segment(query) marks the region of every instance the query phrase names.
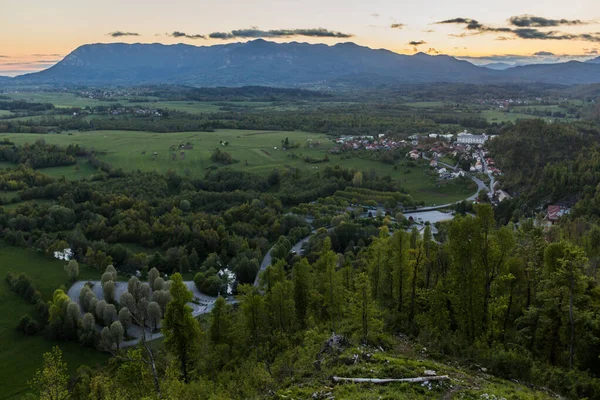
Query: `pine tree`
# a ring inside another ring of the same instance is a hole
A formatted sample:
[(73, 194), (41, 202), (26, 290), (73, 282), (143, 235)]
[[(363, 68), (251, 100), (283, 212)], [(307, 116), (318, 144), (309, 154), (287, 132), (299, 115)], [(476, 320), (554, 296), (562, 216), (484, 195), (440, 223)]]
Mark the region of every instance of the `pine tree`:
[(181, 374), (185, 382), (189, 382), (189, 374), (194, 367), (201, 338), (201, 331), (199, 323), (192, 315), (192, 309), (186, 304), (194, 299), (192, 295), (185, 285), (180, 274), (177, 273), (172, 276), (172, 282), (170, 290), (172, 298), (171, 302), (167, 305), (162, 330), (165, 337), (165, 347), (173, 354), (180, 364)]

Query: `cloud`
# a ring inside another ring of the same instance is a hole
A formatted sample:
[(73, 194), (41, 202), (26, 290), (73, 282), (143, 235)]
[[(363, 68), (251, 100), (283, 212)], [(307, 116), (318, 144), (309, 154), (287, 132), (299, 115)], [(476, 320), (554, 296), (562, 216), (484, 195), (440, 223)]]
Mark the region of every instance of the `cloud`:
[(515, 40), (515, 38), (511, 37), (503, 36), (499, 36), (494, 40), (500, 41)]
[(557, 31), (551, 31), (543, 32), (536, 29), (528, 28), (521, 28), (519, 29), (515, 29), (512, 31), (518, 38), (525, 39), (550, 40), (576, 40), (594, 42), (600, 42), (600, 33), (587, 33), (575, 34), (565, 33)]
[(141, 36), (137, 33), (131, 32), (118, 31), (114, 31), (107, 34), (108, 35), (114, 38), (120, 37), (131, 36)]
[(56, 54), (31, 54), (32, 57), (61, 57), (64, 55), (55, 53)]
[(166, 35), (174, 38), (182, 38), (195, 40), (198, 39), (206, 39), (205, 35), (197, 34), (190, 35), (183, 32), (177, 31), (175, 31), (171, 33), (167, 33)]
[[(516, 29), (505, 27), (496, 28), (485, 25), (474, 19), (460, 17), (437, 22), (435, 24), (452, 24), (463, 25), (463, 29), (472, 33), (451, 34), (448, 36), (456, 38), (463, 38), (468, 36), (486, 33), (504, 33), (514, 35), (514, 38), (536, 40), (570, 40), (596, 42), (600, 42), (600, 33), (581, 33), (577, 34), (561, 32), (553, 30), (549, 31), (542, 31), (528, 27), (520, 27)], [(538, 17), (526, 16), (520, 17), (512, 17), (510, 21), (514, 26), (549, 26), (564, 25), (585, 24), (578, 20), (549, 20)], [(508, 40), (508, 36), (504, 35), (496, 40)]]
[(328, 30), (323, 28), (309, 29), (286, 29), (270, 30), (266, 31), (253, 27), (254, 28), (246, 29), (233, 30), (230, 32), (214, 32), (209, 34), (208, 37), (214, 39), (220, 39), (224, 40), (238, 38), (278, 38), (298, 36), (330, 38), (350, 38), (355, 36), (351, 34)]
[(419, 41), (410, 41), (408, 44), (412, 46), (418, 46), (428, 43), (422, 40)]
[(370, 16), (376, 18), (380, 17), (380, 14), (376, 13), (372, 13), (371, 15), (370, 13)]
[(401, 29), (405, 27), (405, 24), (399, 23), (394, 23), (390, 25), (390, 28), (397, 29)]
[(0, 54), (0, 58), (11, 58), (9, 56), (1, 55)]
[(429, 54), (439, 54), (441, 53), (434, 48), (429, 48), (427, 52)]
[(216, 39), (223, 39), (221, 40), (232, 39), (236, 37), (233, 34), (224, 32), (213, 32), (213, 33), (208, 34), (209, 38)]
[(455, 24), (464, 25), (464, 29), (475, 32), (473, 34), (489, 32), (505, 32), (503, 33), (511, 32), (511, 28), (496, 28), (487, 26), (483, 24), (476, 20), (469, 18), (464, 18), (460, 17), (447, 20), (436, 22), (436, 24)]
[(590, 23), (579, 20), (554, 19), (550, 19), (531, 15), (522, 15), (520, 16), (514, 16), (509, 19), (510, 24), (519, 27), (554, 27), (566, 25), (581, 25), (588, 24)]
[(599, 52), (598, 48), (594, 48), (588, 49), (584, 48), (583, 50), (586, 55), (598, 55), (599, 53)]
[(533, 54), (535, 56), (555, 56), (555, 54), (551, 52), (545, 51), (539, 51)]
[(421, 32), (427, 33), (431, 33), (435, 32), (435, 30), (429, 29), (425, 30), (424, 30)]

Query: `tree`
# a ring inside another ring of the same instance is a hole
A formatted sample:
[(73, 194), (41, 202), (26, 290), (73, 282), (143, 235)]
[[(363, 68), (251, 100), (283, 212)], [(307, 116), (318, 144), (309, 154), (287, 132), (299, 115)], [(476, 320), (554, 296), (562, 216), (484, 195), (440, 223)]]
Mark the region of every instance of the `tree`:
[(118, 321), (120, 321), (125, 331), (126, 332), (132, 321), (132, 316), (130, 311), (127, 307), (123, 307), (119, 310), (118, 317)]
[(84, 345), (91, 346), (95, 343), (96, 337), (95, 319), (93, 315), (88, 312), (83, 316), (81, 324), (81, 332), (79, 336), (80, 343)]
[(134, 316), (137, 312), (137, 305), (135, 300), (132, 294), (128, 292), (124, 292), (121, 296), (119, 300), (121, 307), (127, 308)]
[(242, 313), (244, 329), (246, 329), (246, 333), (245, 337), (249, 339), (252, 346), (257, 346), (260, 342), (264, 333), (266, 324), (265, 317), (265, 303), (264, 298), (260, 293), (258, 289), (252, 285), (245, 284), (238, 286), (239, 302)]
[(153, 291), (157, 291), (162, 290), (165, 288), (165, 283), (164, 279), (159, 277), (154, 280), (154, 282), (152, 286)]
[(284, 280), (279, 282), (275, 283), (267, 297), (267, 302), (270, 312), (273, 325), (275, 327), (282, 332), (290, 334), (295, 326), (295, 308), (293, 286), (293, 282), (286, 280)]
[(355, 280), (355, 287), (354, 296), (352, 296), (350, 311), (351, 321), (351, 325), (357, 333), (362, 342), (372, 341), (382, 332), (383, 324), (379, 317), (379, 312), (372, 296), (372, 291), (369, 277), (364, 273), (359, 273)]
[(147, 309), (148, 321), (151, 327), (155, 332), (158, 328), (158, 324), (160, 321), (162, 317), (162, 312), (160, 306), (157, 302), (151, 301), (148, 305)]
[(115, 268), (112, 264), (111, 264), (106, 267), (105, 273), (109, 273), (111, 276), (110, 280), (117, 281), (118, 274)]
[(115, 299), (115, 282), (111, 280), (109, 280), (104, 283), (102, 287), (104, 295), (104, 299), (109, 303), (114, 303)]
[(62, 359), (62, 353), (59, 347), (55, 346), (51, 351), (43, 354), (44, 361), (42, 369), (38, 370), (30, 384), (35, 391), (39, 396), (38, 398), (42, 400), (64, 400), (69, 399), (68, 384), (69, 377), (67, 373), (67, 365)]
[(293, 266), (292, 277), (294, 288), (294, 298), (297, 320), (302, 328), (305, 328), (308, 308), (310, 288), (310, 266), (307, 259), (303, 258)]
[(108, 304), (104, 307), (103, 312), (103, 321), (105, 325), (106, 326), (110, 326), (113, 322), (117, 320), (117, 313), (116, 308), (114, 304)]
[(199, 323), (192, 315), (192, 309), (186, 304), (194, 299), (192, 295), (183, 282), (181, 274), (177, 273), (172, 276), (172, 281), (170, 292), (172, 299), (167, 306), (163, 323), (163, 331), (165, 338), (164, 342), (167, 349), (173, 354), (180, 364), (181, 373), (185, 382), (189, 382), (189, 374), (194, 365), (201, 337), (201, 331)]
[(221, 344), (227, 341), (232, 324), (231, 315), (231, 308), (223, 297), (219, 296), (215, 302), (209, 318), (210, 323), (209, 334), (210, 340), (215, 344)]
[(99, 345), (100, 349), (104, 350), (105, 351), (112, 352), (115, 344), (110, 332), (110, 328), (105, 326), (102, 330), (100, 336), (100, 341)]
[(73, 259), (72, 258), (64, 267), (65, 270), (70, 280), (74, 282), (76, 281), (79, 275), (79, 265), (77, 261)]
[(166, 311), (166, 308), (168, 304), (171, 300), (172, 298), (170, 292), (167, 290), (158, 290), (153, 292), (151, 300), (159, 304), (163, 316)]
[(124, 329), (120, 321), (119, 322), (118, 320), (113, 322), (110, 326), (110, 335), (113, 341), (115, 342), (117, 350), (120, 348), (120, 344), (123, 340), (124, 336)]
[(154, 288), (154, 281), (160, 277), (160, 272), (154, 267), (148, 271), (148, 285), (153, 288)]

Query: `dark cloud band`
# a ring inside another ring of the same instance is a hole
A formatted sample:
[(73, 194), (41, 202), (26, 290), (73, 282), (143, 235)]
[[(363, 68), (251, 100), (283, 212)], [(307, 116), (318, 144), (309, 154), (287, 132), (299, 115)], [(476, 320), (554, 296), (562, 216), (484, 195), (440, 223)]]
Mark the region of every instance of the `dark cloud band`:
[(203, 35), (199, 34), (190, 35), (183, 32), (177, 31), (175, 31), (171, 33), (167, 33), (166, 35), (174, 38), (183, 38), (195, 40), (198, 39), (205, 39), (207, 38)]
[[(515, 29), (506, 27), (495, 28), (485, 25), (473, 19), (460, 17), (437, 22), (436, 24), (452, 24), (461, 25), (470, 33), (452, 34), (448, 36), (457, 38), (486, 33), (501, 33), (510, 34), (519, 39), (544, 40), (575, 40), (593, 42), (600, 42), (600, 33), (582, 33), (578, 34), (566, 33), (553, 30), (549, 31), (541, 31), (532, 27), (548, 27), (562, 25), (577, 25), (586, 23), (579, 20), (551, 20), (539, 17), (529, 16), (521, 16), (519, 17), (511, 17), (510, 22), (514, 25), (519, 27)], [(501, 36), (498, 40), (510, 40), (505, 36)]]
[(115, 38), (119, 37), (136, 36), (140, 36), (139, 33), (131, 32), (117, 31), (112, 32), (108, 33), (108, 35)]
[(523, 15), (519, 16), (514, 16), (509, 19), (510, 24), (519, 27), (555, 27), (565, 25), (583, 25), (589, 23), (579, 20), (555, 19), (547, 19), (547, 18), (530, 15)]
[(239, 38), (277, 38), (299, 36), (329, 38), (350, 38), (355, 35), (340, 32), (332, 31), (323, 28), (309, 29), (289, 29), (267, 30), (262, 30), (255, 28), (251, 28), (249, 29), (232, 30), (231, 32), (214, 32), (209, 34), (208, 37), (214, 39), (219, 39), (223, 40)]

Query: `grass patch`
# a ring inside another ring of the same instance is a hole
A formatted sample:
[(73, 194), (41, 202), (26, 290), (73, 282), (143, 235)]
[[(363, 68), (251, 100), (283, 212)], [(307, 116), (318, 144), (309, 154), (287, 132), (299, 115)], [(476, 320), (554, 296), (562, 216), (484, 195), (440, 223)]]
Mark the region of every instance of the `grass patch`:
[(40, 172), (55, 178), (59, 178), (63, 177), (68, 180), (78, 180), (87, 178), (95, 174), (100, 173), (84, 159), (78, 159), (77, 164), (68, 166), (63, 166), (43, 168), (37, 170)]
[[(64, 284), (67, 280), (63, 267), (65, 262), (57, 260), (50, 260), (33, 250), (0, 245), (0, 276), (2, 280), (0, 284), (0, 376), (2, 376), (3, 389), (0, 395), (0, 399), (9, 399), (20, 398), (28, 389), (27, 381), (31, 379), (37, 369), (41, 367), (43, 353), (51, 350), (54, 345), (59, 345), (62, 350), (70, 372), (74, 373), (78, 367), (85, 364), (92, 365), (105, 362), (109, 356), (90, 348), (82, 348), (78, 343), (54, 342), (47, 340), (41, 336), (30, 337), (19, 334), (15, 329), (20, 317), (27, 313), (33, 315), (33, 306), (10, 290), (9, 286), (4, 279), (8, 272), (25, 273), (33, 278), (37, 288), (41, 291), (46, 300), (50, 299), (55, 289)], [(98, 279), (99, 272), (81, 265), (81, 273), (82, 279)]]

